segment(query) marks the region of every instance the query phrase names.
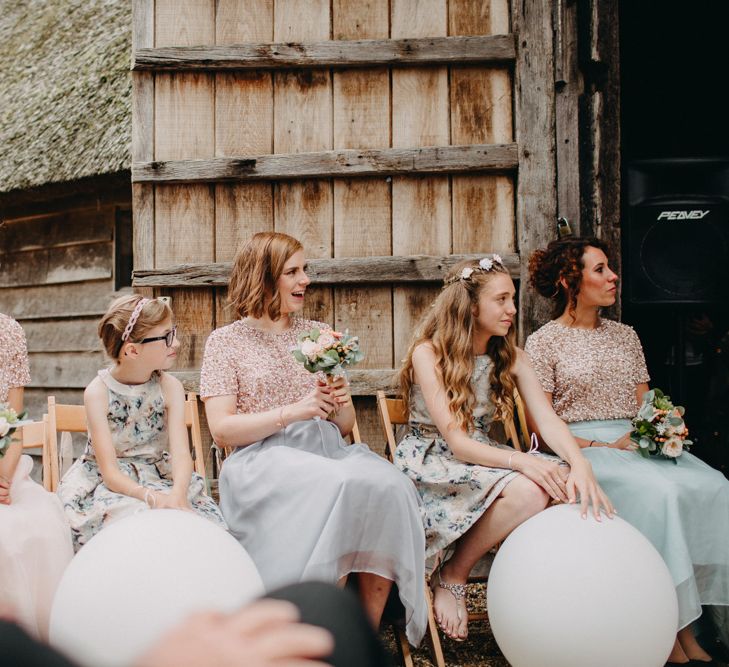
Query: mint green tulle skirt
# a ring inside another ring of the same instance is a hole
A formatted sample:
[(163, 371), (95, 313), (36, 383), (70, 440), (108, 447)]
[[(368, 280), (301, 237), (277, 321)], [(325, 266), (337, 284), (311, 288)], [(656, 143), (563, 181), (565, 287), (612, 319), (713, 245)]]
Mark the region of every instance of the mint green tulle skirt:
[[(668, 460), (656, 458), (646, 459), (636, 452), (593, 446), (582, 450), (591, 463), (596, 478), (622, 517), (643, 533), (661, 554), (673, 577), (679, 604), (679, 630), (701, 616), (701, 605), (729, 605), (729, 481), (719, 472), (688, 452), (683, 453), (676, 464)], [(584, 439), (611, 442), (632, 428), (629, 420), (596, 420), (567, 424), (573, 434)]]

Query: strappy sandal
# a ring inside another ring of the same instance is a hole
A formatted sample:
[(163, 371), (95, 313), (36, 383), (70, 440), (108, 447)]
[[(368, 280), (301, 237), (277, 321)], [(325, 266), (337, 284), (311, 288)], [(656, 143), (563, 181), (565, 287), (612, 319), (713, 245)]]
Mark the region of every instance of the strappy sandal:
[[(465, 584), (458, 584), (443, 582), (440, 576), (440, 572), (436, 571), (432, 576), (430, 582), (431, 588), (434, 594), (436, 585), (441, 588), (450, 592), (456, 600), (456, 606), (457, 618), (460, 624), (463, 620), (463, 613), (467, 613), (465, 602), (467, 591)], [(466, 637), (459, 637), (449, 634), (445, 627), (436, 618), (436, 622), (441, 630), (450, 638), (455, 641), (460, 642), (465, 641)]]

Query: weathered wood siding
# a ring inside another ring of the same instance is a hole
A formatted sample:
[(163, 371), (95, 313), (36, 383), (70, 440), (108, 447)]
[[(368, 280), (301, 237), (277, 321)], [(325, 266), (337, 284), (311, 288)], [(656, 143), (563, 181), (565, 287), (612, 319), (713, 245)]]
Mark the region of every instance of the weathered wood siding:
[(47, 395), (55, 394), (58, 402), (81, 403), (84, 388), (105, 362), (96, 333), (97, 321), (106, 309), (115, 291), (115, 231), (122, 215), (130, 216), (131, 202), (113, 198), (117, 201), (77, 204), (78, 208), (41, 211), (43, 205), (35, 204), (32, 217), (16, 213), (16, 217), (4, 219), (0, 231), (0, 311), (18, 319), (26, 334), (32, 381), (26, 392), (26, 405), (34, 419), (43, 415)]
[[(304, 242), (309, 259), (334, 261), (334, 273), (346, 272), (346, 259), (433, 256), (432, 264), (440, 267), (447, 256), (491, 252), (512, 256), (517, 252), (515, 221), (516, 171), (520, 157), (514, 144), (513, 67), (516, 52), (508, 0), (308, 0), (134, 0), (134, 114), (135, 269), (140, 270), (138, 288), (172, 296), (183, 340), (178, 367), (194, 387), (207, 334), (233, 318), (226, 306), (226, 268), (240, 243), (256, 232), (271, 229), (292, 234)], [(436, 281), (413, 285), (393, 275), (392, 281), (365, 285), (323, 283), (309, 290), (305, 315), (357, 332), (367, 356), (360, 369), (374, 372), (357, 393), (371, 391), (399, 365), (418, 320), (439, 290)], [(362, 394), (355, 399), (363, 437), (377, 449), (382, 446), (372, 398)], [(196, 286), (179, 279), (181, 263), (223, 276), (222, 282)], [(483, 53), (458, 47), (466, 36), (503, 36), (478, 42)], [(400, 40), (414, 40), (407, 66), (401, 63), (407, 51)], [(452, 167), (454, 157), (475, 160)], [(294, 42), (310, 47), (277, 46)], [(518, 256), (511, 260), (518, 276)]]

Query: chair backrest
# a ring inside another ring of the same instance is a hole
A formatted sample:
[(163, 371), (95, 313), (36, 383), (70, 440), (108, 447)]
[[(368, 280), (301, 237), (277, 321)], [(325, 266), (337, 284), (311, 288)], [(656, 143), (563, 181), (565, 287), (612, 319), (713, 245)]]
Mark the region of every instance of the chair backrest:
[[(395, 426), (408, 424), (408, 411), (405, 402), (398, 398), (387, 398), (383, 391), (377, 391), (377, 399), (378, 413), (383, 430), (386, 437), (385, 452), (387, 459), (392, 462), (397, 444), (395, 437)], [(507, 436), (517, 450), (524, 451), (522, 446), (513, 419), (504, 421), (504, 428)], [(515, 399), (521, 404), (520, 398), (515, 393)]]
[(41, 421), (35, 421), (22, 427), (22, 449), (41, 449), (42, 457), (42, 474), (43, 486), (47, 491), (51, 491), (52, 481), (51, 476), (50, 465), (49, 444), (47, 436), (48, 426), (48, 415), (46, 414)]
[(526, 413), (523, 401), (517, 389), (514, 390), (515, 407), (522, 439), (521, 441), (522, 445), (520, 449), (525, 450), (529, 450), (530, 446), (530, 434), (526, 417)]
[(187, 396), (185, 403), (185, 424), (190, 431), (191, 447), (191, 454), (193, 461), (195, 471), (206, 480), (206, 472), (205, 459), (202, 441), (197, 394), (190, 392)]
[(48, 432), (47, 432), (51, 479), (51, 491), (56, 492), (60, 478), (59, 453), (60, 449), (57, 434), (67, 432), (87, 432), (87, 423), (84, 405), (57, 404), (54, 396), (48, 396)]

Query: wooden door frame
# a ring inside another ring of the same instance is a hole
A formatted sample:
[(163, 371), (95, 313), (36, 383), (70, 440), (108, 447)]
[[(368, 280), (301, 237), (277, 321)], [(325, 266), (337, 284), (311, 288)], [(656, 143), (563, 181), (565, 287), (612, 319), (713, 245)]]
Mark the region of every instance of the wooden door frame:
[[(562, 215), (569, 220), (574, 234), (598, 236), (607, 243), (615, 269), (620, 270), (620, 90), (618, 4), (615, 0), (554, 0), (550, 3), (537, 0), (512, 1), (513, 30), (517, 38), (514, 105), (516, 141), (518, 146), (518, 183), (516, 191), (516, 227), (521, 266), (519, 331), (521, 341), (550, 318), (550, 304), (528, 287), (528, 259), (532, 252), (556, 237), (556, 219)], [(612, 316), (620, 316), (620, 302), (612, 310)]]

